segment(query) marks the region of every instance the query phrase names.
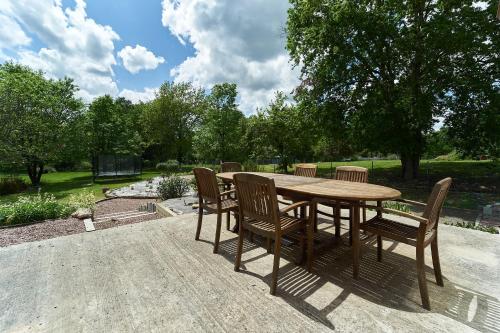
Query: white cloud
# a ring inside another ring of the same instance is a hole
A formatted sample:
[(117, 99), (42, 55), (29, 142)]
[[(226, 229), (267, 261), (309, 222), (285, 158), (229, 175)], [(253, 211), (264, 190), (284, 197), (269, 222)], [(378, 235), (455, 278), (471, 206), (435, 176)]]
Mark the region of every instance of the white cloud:
[(134, 90), (124, 89), (120, 92), (119, 96), (127, 99), (133, 102), (134, 103), (143, 102), (147, 102), (153, 99), (154, 99), (157, 89), (153, 88), (149, 88), (145, 87), (143, 91), (138, 91)]
[(253, 113), (256, 107), (266, 106), (277, 89), (289, 94), (298, 83), (299, 74), (297, 69), (292, 69), (285, 46), (284, 28), (286, 21), (288, 5), (287, 1), (245, 0), (240, 1), (224, 0), (163, 0), (162, 23), (183, 43), (190, 42), (196, 51), (194, 56), (190, 57), (170, 72), (176, 81), (190, 81), (209, 89), (213, 84), (227, 81), (237, 83), (240, 96), (240, 108), (246, 113)]
[(140, 45), (136, 45), (135, 47), (127, 46), (118, 52), (118, 56), (122, 59), (124, 67), (131, 73), (135, 74), (142, 70), (151, 70), (157, 68), (158, 65), (164, 63), (165, 59), (161, 56), (157, 56), (146, 48)]
[[(74, 8), (63, 9), (61, 0), (2, 0), (0, 7), (0, 14), (5, 16), (15, 23), (14, 27), (24, 27), (23, 33), (27, 38), (25, 31), (35, 35), (46, 45), (38, 51), (28, 50), (22, 50), (18, 52), (18, 60), (25, 64), (44, 71), (50, 77), (62, 77), (67, 76), (75, 79), (76, 84), (81, 88), (79, 95), (88, 101), (96, 96), (104, 94), (118, 95), (118, 88), (113, 78), (114, 74), (112, 67), (117, 64), (114, 55), (114, 41), (119, 39), (118, 34), (109, 26), (99, 24), (87, 16), (85, 1), (77, 0)], [(19, 39), (26, 45), (28, 40)]]
[(18, 46), (25, 46), (30, 44), (31, 40), (17, 22), (12, 18), (0, 12), (0, 48), (12, 48)]

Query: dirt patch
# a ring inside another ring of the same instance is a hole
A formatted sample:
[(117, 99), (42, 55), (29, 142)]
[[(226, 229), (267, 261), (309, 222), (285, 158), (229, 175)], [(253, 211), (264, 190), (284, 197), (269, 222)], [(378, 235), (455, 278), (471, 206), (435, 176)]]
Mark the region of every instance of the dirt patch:
[[(0, 229), (0, 247), (3, 247), (26, 242), (30, 242), (62, 236), (85, 232), (84, 221), (74, 218), (49, 220), (38, 223), (16, 227)], [(138, 210), (139, 206), (143, 205), (149, 202), (154, 202), (154, 200), (148, 199), (122, 199), (121, 198), (99, 202), (96, 207), (94, 218), (102, 217), (108, 214), (115, 213)], [(101, 230), (117, 226), (142, 222), (157, 219), (160, 217), (157, 213), (148, 215), (128, 218), (120, 218), (95, 224), (96, 230)]]

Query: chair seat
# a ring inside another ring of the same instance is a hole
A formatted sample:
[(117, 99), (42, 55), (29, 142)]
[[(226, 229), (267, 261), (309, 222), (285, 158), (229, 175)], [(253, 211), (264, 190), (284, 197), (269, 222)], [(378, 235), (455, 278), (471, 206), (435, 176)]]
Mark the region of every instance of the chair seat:
[[(275, 232), (275, 225), (271, 222), (263, 220), (245, 219), (244, 224), (246, 228), (257, 233), (274, 234)], [(288, 233), (299, 229), (305, 226), (307, 220), (286, 215), (281, 215), (280, 218), (281, 231), (284, 233)]]
[(415, 246), (418, 235), (419, 228), (418, 227), (405, 224), (381, 217), (375, 217), (365, 222), (360, 224), (360, 229), (373, 233), (398, 241), (411, 245)]
[[(225, 199), (221, 200), (221, 209), (224, 213), (230, 210), (237, 210), (238, 208), (238, 204), (236, 200), (232, 199)], [(203, 205), (205, 209), (217, 211), (217, 203), (206, 203)]]

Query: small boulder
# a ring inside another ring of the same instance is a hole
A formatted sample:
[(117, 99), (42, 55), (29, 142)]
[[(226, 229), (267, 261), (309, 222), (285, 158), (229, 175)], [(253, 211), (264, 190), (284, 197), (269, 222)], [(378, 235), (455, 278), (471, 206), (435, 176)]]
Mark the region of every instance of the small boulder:
[(78, 208), (71, 216), (75, 218), (82, 219), (91, 218), (92, 216), (92, 212), (90, 208)]

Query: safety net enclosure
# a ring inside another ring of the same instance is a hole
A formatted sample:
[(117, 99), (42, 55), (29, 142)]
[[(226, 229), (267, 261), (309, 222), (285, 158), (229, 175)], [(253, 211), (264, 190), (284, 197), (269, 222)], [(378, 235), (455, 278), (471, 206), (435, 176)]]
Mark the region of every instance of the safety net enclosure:
[(99, 154), (93, 161), (93, 175), (94, 179), (100, 177), (128, 176), (140, 175), (142, 171), (141, 162), (141, 158), (137, 156), (131, 155), (123, 155), (103, 154)]

